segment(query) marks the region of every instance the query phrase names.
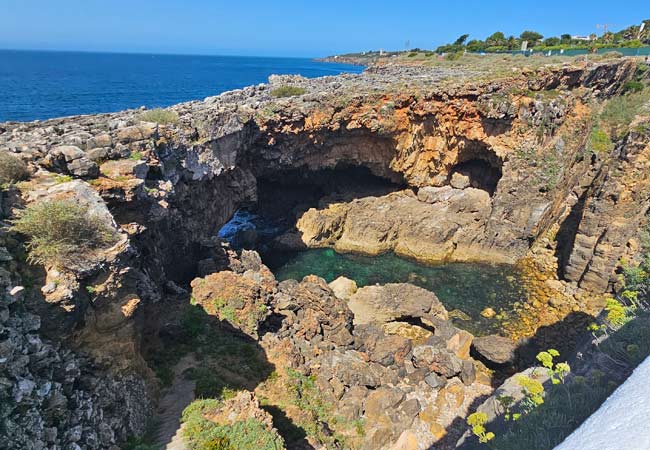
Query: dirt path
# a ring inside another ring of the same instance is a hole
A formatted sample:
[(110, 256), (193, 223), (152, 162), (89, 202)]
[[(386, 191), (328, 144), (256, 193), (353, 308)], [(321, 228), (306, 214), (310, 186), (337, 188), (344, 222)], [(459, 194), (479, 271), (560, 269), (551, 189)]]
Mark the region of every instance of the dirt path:
[(180, 421), (182, 412), (194, 399), (195, 382), (183, 375), (186, 370), (196, 365), (196, 361), (192, 355), (185, 355), (174, 368), (174, 380), (172, 385), (164, 391), (155, 416), (155, 420), (158, 425), (155, 440), (155, 447), (166, 450), (188, 450), (182, 439), (182, 427)]

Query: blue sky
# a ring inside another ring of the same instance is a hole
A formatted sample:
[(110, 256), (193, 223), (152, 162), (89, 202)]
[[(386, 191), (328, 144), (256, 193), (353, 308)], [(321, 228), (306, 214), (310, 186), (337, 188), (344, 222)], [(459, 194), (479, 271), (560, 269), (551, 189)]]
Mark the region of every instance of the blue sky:
[(323, 2), (214, 0), (0, 0), (0, 48), (207, 54), (302, 56), (320, 56), (345, 52), (375, 49), (403, 49), (407, 39), (412, 47), (431, 48), (454, 39), (460, 34), (470, 33), (471, 37), (482, 38), (497, 30), (510, 34), (518, 34), (525, 29), (533, 29), (547, 36), (564, 33), (587, 34), (598, 31), (595, 24), (610, 23), (612, 29), (618, 29), (650, 17), (650, 7), (647, 0), (629, 0), (618, 2), (600, 0), (530, 1), (469, 0), (463, 1), (405, 1), (327, 0)]

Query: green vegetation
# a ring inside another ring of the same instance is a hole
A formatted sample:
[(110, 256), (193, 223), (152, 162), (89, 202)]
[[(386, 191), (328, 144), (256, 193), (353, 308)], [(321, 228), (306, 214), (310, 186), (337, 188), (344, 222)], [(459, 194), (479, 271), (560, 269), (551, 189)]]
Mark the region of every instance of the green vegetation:
[(160, 124), (175, 124), (179, 121), (178, 115), (176, 112), (160, 108), (156, 108), (154, 109), (148, 110), (141, 113), (137, 116), (138, 120), (148, 122), (152, 122)]
[(29, 174), (26, 164), (19, 158), (6, 152), (0, 152), (0, 185), (8, 185), (28, 178)]
[(500, 450), (550, 450), (560, 443), (590, 415), (606, 398), (612, 392), (612, 387), (594, 379), (586, 382), (580, 377), (575, 377), (574, 381), (565, 384), (553, 385), (548, 389), (543, 402), (527, 414), (520, 417), (519, 420), (507, 422), (504, 431), (497, 434), (491, 444), (492, 448)]
[(46, 264), (70, 265), (84, 258), (85, 254), (93, 250), (105, 247), (115, 243), (117, 239), (117, 234), (111, 227), (105, 224), (105, 220), (89, 213), (88, 208), (71, 200), (45, 200), (30, 205), (19, 213), (17, 218), (13, 223), (12, 229), (27, 236), (28, 241), (29, 261), (33, 263)]
[(138, 161), (143, 159), (143, 155), (142, 152), (138, 151), (137, 151), (130, 153), (129, 159), (133, 160)]
[(554, 349), (549, 349), (546, 351), (541, 352), (535, 357), (548, 371), (549, 376), (553, 384), (557, 384), (564, 383), (566, 377), (570, 372), (570, 367), (566, 362), (558, 363), (554, 362), (554, 358), (559, 356), (559, 352)]
[(637, 115), (647, 109), (648, 102), (650, 102), (650, 88), (640, 90), (630, 91), (626, 94), (612, 98), (604, 106), (598, 118), (598, 122), (604, 131), (606, 131), (612, 140), (616, 140), (622, 137), (629, 128), (630, 124)]
[(193, 401), (183, 412), (182, 420), (185, 425), (183, 434), (190, 449), (195, 450), (278, 450), (284, 447), (284, 442), (280, 436), (266, 428), (263, 423), (253, 419), (242, 421), (237, 421), (231, 424), (219, 424), (209, 420), (205, 417), (216, 412), (221, 404), (221, 400), (211, 399)]
[(630, 48), (637, 48), (650, 45), (650, 20), (645, 20), (645, 28), (642, 32), (639, 25), (634, 25), (617, 32), (605, 32), (599, 37), (593, 34), (585, 38), (575, 38), (568, 34), (562, 34), (561, 36), (544, 38), (542, 34), (532, 30), (523, 31), (518, 37), (512, 36), (506, 36), (503, 32), (497, 31), (483, 40), (478, 39), (468, 40), (469, 35), (465, 34), (459, 37), (455, 42), (441, 46), (436, 49), (437, 53), (476, 52), (503, 52), (520, 50), (524, 41), (528, 42), (528, 48), (537, 51), (609, 48), (617, 47)]
[(61, 184), (69, 182), (74, 180), (74, 178), (70, 175), (63, 175), (57, 174), (54, 179), (55, 184)]
[(480, 443), (486, 443), (490, 441), (495, 438), (495, 434), (492, 432), (488, 432), (485, 427), (485, 423), (487, 422), (487, 414), (479, 412), (476, 412), (469, 415), (467, 419), (467, 423), (471, 428), (473, 434), (478, 438)]
[(278, 98), (297, 96), (304, 94), (306, 91), (306, 89), (301, 87), (295, 86), (282, 86), (272, 90), (271, 93), (272, 96)]
[(598, 127), (594, 127), (592, 130), (588, 139), (588, 149), (597, 154), (606, 155), (614, 149), (614, 145), (609, 136), (602, 128)]

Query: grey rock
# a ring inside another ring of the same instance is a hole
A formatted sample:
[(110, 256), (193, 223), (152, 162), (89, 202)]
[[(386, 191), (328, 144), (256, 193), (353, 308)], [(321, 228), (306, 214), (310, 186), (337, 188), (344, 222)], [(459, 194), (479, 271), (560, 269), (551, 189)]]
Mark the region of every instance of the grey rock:
[(474, 338), (472, 345), (472, 349), (481, 357), (488, 362), (501, 365), (504, 364), (512, 364), (515, 359), (516, 344), (511, 339), (496, 335), (487, 336)]

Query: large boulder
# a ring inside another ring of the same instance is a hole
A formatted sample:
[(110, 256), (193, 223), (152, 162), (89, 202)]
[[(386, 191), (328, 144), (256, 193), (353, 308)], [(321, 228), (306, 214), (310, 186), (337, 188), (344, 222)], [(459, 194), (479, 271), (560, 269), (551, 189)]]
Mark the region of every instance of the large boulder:
[(350, 297), (348, 305), (354, 315), (354, 323), (358, 325), (374, 323), (380, 324), (406, 318), (420, 318), (431, 316), (447, 320), (447, 311), (434, 293), (419, 287), (406, 283), (394, 283), (381, 286), (368, 286), (360, 289)]
[(48, 156), (50, 157), (53, 165), (58, 168), (75, 176), (86, 178), (93, 178), (97, 176), (99, 172), (99, 168), (95, 162), (86, 157), (86, 154), (79, 147), (72, 145), (62, 145), (54, 148)]
[(472, 348), (475, 353), (488, 364), (498, 365), (511, 364), (515, 361), (515, 356), (516, 345), (511, 339), (497, 335), (490, 335), (488, 336), (474, 338), (472, 344)]
[(270, 313), (269, 305), (271, 296), (276, 289), (276, 285), (274, 277), (266, 267), (262, 266), (259, 272), (249, 270), (241, 274), (229, 271), (223, 271), (211, 274), (203, 278), (197, 278), (191, 282), (192, 292), (192, 302), (199, 305), (209, 314), (215, 316), (252, 337), (257, 338), (258, 328)]

